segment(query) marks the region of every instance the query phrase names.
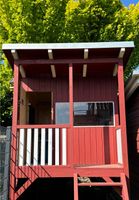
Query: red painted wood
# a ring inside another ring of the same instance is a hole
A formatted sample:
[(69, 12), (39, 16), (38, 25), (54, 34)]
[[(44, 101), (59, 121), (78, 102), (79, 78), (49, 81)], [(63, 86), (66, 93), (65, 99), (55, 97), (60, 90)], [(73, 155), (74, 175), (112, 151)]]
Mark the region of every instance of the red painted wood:
[(128, 178), (129, 176), (128, 161), (127, 144), (126, 126), (126, 122), (125, 109), (125, 104), (124, 87), (124, 77), (123, 68), (123, 64), (121, 61), (118, 66), (118, 83), (119, 99), (119, 107), (120, 121), (122, 133), (122, 141), (123, 157), (123, 162), (125, 170), (125, 173)]
[(14, 86), (13, 103), (13, 108), (12, 125), (12, 132), (11, 147), (11, 151), (10, 168), (10, 186), (9, 197), (11, 200), (15, 200), (16, 196), (15, 198), (15, 191), (14, 193), (15, 185), (15, 174), (16, 158), (16, 129), (18, 114), (18, 92), (19, 76), (19, 69), (17, 65), (15, 63), (14, 66)]
[(127, 185), (126, 177), (124, 173), (121, 173), (121, 182), (123, 186), (122, 189), (122, 194), (123, 200), (129, 200), (129, 197)]
[(122, 183), (116, 182), (106, 182), (108, 183), (102, 182), (98, 182), (100, 183), (80, 183), (77, 185), (82, 186), (104, 186), (102, 187), (107, 186), (122, 186)]
[(117, 162), (117, 154), (115, 132), (115, 128), (113, 127), (108, 127), (110, 128), (104, 127), (74, 127), (73, 130), (73, 154), (74, 164), (79, 165), (93, 165), (97, 164), (101, 165), (106, 164), (116, 164)]
[(74, 174), (74, 200), (78, 200), (79, 199), (78, 196), (78, 179), (77, 174)]
[(69, 115), (71, 116), (69, 116), (70, 120), (70, 124), (72, 127), (73, 123), (73, 67), (71, 63), (69, 66), (69, 113), (70, 111)]
[(66, 64), (68, 65), (69, 63), (76, 64), (85, 64), (92, 63), (90, 64), (99, 63), (113, 63), (115, 64), (119, 62), (119, 59), (117, 58), (96, 58), (92, 59), (84, 59), (86, 60), (82, 59), (57, 59), (51, 60), (47, 59), (43, 60), (45, 59), (39, 60), (41, 59), (31, 60), (16, 60), (15, 63), (19, 65), (33, 65), (37, 64), (41, 65), (48, 64)]
[(21, 129), (21, 128), (25, 129), (32, 128), (67, 128), (71, 127), (68, 125), (62, 124), (64, 125), (60, 124), (54, 124), (46, 125), (48, 124), (43, 124), (39, 125), (41, 124), (37, 124), (33, 125), (35, 124), (31, 125), (29, 124), (27, 125), (17, 125), (17, 129)]
[[(71, 167), (71, 166), (33, 166), (27, 167), (29, 166), (16, 167), (16, 174), (15, 174), (17, 178), (25, 178), (26, 176), (30, 177), (31, 171), (34, 171), (40, 178), (55, 177), (73, 177), (73, 174), (76, 173), (80, 176), (83, 177), (101, 177), (105, 176), (114, 177), (120, 177), (120, 174), (124, 172), (124, 168), (120, 165), (105, 165), (99, 166), (97, 165), (93, 166), (79, 167), (75, 166)], [(23, 172), (22, 173), (22, 176), (18, 176), (20, 175), (19, 171)]]

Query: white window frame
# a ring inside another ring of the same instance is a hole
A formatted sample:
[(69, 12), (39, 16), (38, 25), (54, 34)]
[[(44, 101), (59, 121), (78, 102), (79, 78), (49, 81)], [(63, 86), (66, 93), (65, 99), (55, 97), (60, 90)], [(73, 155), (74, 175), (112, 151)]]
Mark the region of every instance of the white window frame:
[[(88, 128), (87, 127), (89, 128), (92, 127), (96, 128), (94, 127), (115, 127), (115, 110), (114, 101), (81, 101), (77, 102), (73, 102), (73, 104), (76, 103), (112, 103), (113, 107), (113, 123), (114, 121), (113, 125), (94, 125), (84, 126), (86, 125), (81, 126), (77, 126), (73, 125), (74, 128), (84, 127)], [(73, 117), (74, 119), (74, 116)]]

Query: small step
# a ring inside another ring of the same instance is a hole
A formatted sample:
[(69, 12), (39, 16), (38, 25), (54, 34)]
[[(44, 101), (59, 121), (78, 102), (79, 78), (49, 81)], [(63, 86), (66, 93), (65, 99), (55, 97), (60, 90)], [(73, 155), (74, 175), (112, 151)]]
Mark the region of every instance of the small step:
[(122, 183), (118, 182), (92, 182), (94, 183), (91, 182), (89, 183), (78, 183), (78, 186), (122, 186)]

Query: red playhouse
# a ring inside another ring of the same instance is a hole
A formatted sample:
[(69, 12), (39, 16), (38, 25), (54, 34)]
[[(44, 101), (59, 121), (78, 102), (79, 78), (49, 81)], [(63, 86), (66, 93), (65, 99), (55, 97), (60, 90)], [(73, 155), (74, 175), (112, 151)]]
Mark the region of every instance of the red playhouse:
[[(134, 47), (134, 42), (108, 42), (86, 43), (60, 43), (38, 44), (4, 44), (2, 49), (14, 71), (13, 119), (12, 124), (11, 158), (10, 161), (10, 189), (9, 200), (24, 199), (44, 199), (45, 190), (56, 180), (56, 187), (59, 187), (63, 180), (72, 180), (73, 190), (73, 200), (83, 199), (81, 191), (85, 188), (95, 188), (100, 195), (101, 188), (111, 188), (117, 195), (116, 199), (129, 200), (128, 186), (129, 173), (128, 162), (126, 126), (125, 108), (124, 85), (123, 71), (128, 61), (130, 55)], [(62, 199), (60, 189), (57, 198)], [(71, 194), (70, 191), (64, 199), (68, 199)], [(41, 190), (38, 197), (36, 190)], [(34, 190), (34, 197), (30, 190)], [(103, 198), (96, 196), (97, 200)], [(110, 197), (106, 199), (114, 199), (114, 197)], [(52, 189), (51, 196), (54, 193)]]

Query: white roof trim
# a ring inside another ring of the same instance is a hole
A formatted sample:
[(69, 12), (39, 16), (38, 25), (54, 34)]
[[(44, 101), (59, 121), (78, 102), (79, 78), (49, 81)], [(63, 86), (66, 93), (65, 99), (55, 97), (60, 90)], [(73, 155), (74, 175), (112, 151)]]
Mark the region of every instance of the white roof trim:
[(130, 97), (139, 86), (139, 72), (138, 72), (135, 70), (134, 69), (132, 77), (130, 79), (127, 84), (125, 88), (126, 98), (126, 100)]
[(134, 48), (134, 42), (132, 41), (124, 41), (120, 42), (98, 42), (80, 43), (29, 43), (25, 44), (20, 43), (16, 44), (3, 44), (2, 47), (3, 50), (13, 50), (11, 49), (20, 50), (34, 50), (41, 49), (39, 50), (48, 49), (93, 49), (110, 48)]

